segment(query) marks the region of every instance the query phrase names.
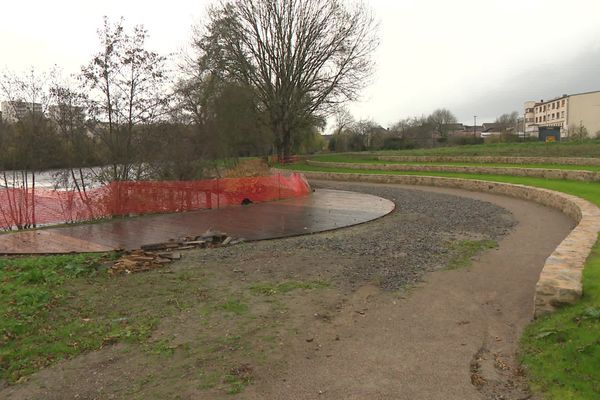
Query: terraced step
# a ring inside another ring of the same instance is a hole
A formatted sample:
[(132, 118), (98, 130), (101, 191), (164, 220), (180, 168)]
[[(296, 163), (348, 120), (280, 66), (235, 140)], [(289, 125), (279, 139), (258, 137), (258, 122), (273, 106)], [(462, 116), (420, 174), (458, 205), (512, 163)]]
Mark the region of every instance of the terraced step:
[(333, 168), (340, 168), (358, 170), (402, 171), (421, 172), (448, 172), (478, 174), (486, 174), (516, 176), (533, 177), (549, 179), (556, 179), (571, 180), (589, 182), (600, 182), (600, 172), (584, 170), (555, 169), (539, 168), (523, 168), (511, 166), (502, 167), (496, 166), (463, 166), (459, 165), (395, 164), (358, 163), (325, 162), (308, 160), (307, 165), (318, 167)]

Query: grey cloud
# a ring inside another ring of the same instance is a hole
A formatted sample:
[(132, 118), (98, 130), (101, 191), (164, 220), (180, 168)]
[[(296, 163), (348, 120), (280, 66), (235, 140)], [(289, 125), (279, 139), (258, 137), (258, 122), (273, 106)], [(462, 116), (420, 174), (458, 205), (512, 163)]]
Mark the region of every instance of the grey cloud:
[[(471, 121), (475, 113), (485, 120), (490, 120), (501, 114), (515, 110), (521, 112), (525, 101), (532, 100), (550, 99), (561, 95), (600, 90), (600, 46), (590, 46), (574, 58), (553, 64), (531, 66), (523, 72), (504, 82), (500, 89), (491, 90), (480, 86), (471, 100), (456, 105), (453, 110), (461, 121)], [(557, 51), (557, 59), (561, 53)], [(494, 81), (492, 76), (489, 81)]]

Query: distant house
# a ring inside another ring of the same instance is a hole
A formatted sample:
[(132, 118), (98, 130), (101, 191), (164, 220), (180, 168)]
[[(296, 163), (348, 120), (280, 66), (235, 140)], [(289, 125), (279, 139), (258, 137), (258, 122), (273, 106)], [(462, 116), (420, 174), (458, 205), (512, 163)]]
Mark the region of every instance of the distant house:
[(470, 136), (481, 137), (481, 134), (484, 128), (480, 125), (473, 126), (469, 125), (464, 125), (464, 129), (461, 135), (462, 136)]
[(484, 137), (495, 135), (500, 135), (505, 129), (505, 124), (499, 123), (484, 123), (482, 126), (482, 131), (481, 136)]
[(443, 125), (447, 133), (448, 131), (448, 136), (461, 136), (464, 131), (464, 125), (461, 123), (451, 123), (453, 124), (449, 124)]
[(448, 132), (450, 137), (480, 137), (482, 130), (482, 126), (478, 126), (466, 125), (458, 123), (456, 124), (452, 124), (450, 125), (452, 129)]

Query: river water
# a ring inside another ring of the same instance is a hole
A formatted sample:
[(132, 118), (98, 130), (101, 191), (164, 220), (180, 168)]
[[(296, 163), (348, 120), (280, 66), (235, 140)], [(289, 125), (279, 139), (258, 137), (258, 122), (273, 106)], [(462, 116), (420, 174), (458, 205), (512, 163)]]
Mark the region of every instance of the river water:
[[(72, 188), (73, 181), (68, 170), (48, 170), (35, 173), (35, 187), (38, 189), (48, 189), (63, 190)], [(22, 183), (24, 178), (22, 171), (2, 171), (0, 174), (0, 188), (14, 188), (22, 187)], [(82, 168), (82, 172), (86, 183), (86, 187), (91, 188), (100, 186), (100, 182), (98, 181), (97, 177), (102, 168), (94, 167), (92, 168)], [(31, 188), (32, 174), (28, 173), (27, 178), (29, 185)], [(75, 170), (76, 178), (79, 178), (79, 170)]]

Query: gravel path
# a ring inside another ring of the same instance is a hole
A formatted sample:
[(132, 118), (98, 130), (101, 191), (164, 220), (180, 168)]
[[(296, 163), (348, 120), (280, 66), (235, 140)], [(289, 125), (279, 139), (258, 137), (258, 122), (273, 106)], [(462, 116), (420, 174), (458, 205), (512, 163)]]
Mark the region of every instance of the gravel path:
[[(353, 189), (394, 197), (399, 207), (395, 214), (376, 222), (341, 232), (324, 242), (340, 254), (354, 249), (366, 253), (350, 270), (353, 276), (368, 279), (377, 273), (384, 277), (381, 287), (392, 288), (424, 278), (424, 282), (406, 294), (398, 294), (366, 284), (352, 291), (330, 324), (306, 325), (305, 330), (312, 332), (318, 346), (312, 354), (301, 343), (286, 350), (290, 361), (287, 370), (249, 388), (244, 395), (245, 399), (268, 399), (395, 400), (513, 400), (538, 399), (530, 392), (517, 358), (518, 341), (525, 326), (531, 321), (535, 283), (546, 258), (573, 227), (573, 221), (559, 212), (533, 203), (502, 196), (439, 188), (415, 190), (400, 186), (326, 183), (328, 187)], [(439, 243), (451, 237), (498, 238), (499, 247), (482, 255), (468, 268), (439, 271), (423, 276), (424, 272), (443, 265), (449, 255)], [(408, 253), (406, 258), (387, 259), (399, 251)], [(310, 238), (302, 238), (297, 245), (313, 243)]]
[(355, 289), (367, 282), (376, 283), (382, 288), (394, 290), (420, 281), (423, 275), (430, 271), (446, 267), (455, 254), (449, 244), (462, 240), (497, 240), (509, 231), (516, 223), (510, 212), (491, 203), (439, 193), (434, 193), (389, 186), (367, 186), (353, 183), (333, 182), (314, 183), (312, 187), (364, 192), (393, 200), (397, 209), (385, 218), (356, 227), (312, 236), (305, 236), (283, 240), (255, 243), (252, 249), (227, 248), (200, 254), (198, 261), (203, 262), (225, 260), (232, 263), (241, 258), (248, 257), (248, 251), (262, 253), (297, 255), (302, 252), (307, 255), (324, 257), (334, 263), (341, 263), (343, 268), (330, 268), (338, 282)]

